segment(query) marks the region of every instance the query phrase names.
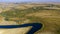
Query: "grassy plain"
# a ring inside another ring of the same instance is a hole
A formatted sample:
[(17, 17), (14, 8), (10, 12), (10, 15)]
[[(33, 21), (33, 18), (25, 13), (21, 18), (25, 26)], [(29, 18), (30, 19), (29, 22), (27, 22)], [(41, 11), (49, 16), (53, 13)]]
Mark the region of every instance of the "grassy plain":
[[(4, 12), (3, 10), (0, 14), (3, 18), (4, 16), (4, 20), (7, 21), (13, 21), (17, 23), (18, 24), (32, 23), (35, 22), (42, 23), (43, 25), (42, 29), (36, 32), (35, 34), (60, 34), (60, 5), (52, 4), (20, 4), (22, 5), (18, 4), (13, 4), (15, 5), (11, 4), (14, 6), (12, 7), (9, 5), (7, 9), (8, 9), (10, 10), (6, 10), (6, 8)], [(28, 30), (30, 28), (29, 26)], [(19, 32), (18, 34), (20, 34)], [(9, 8), (9, 7), (10, 7), (11, 8)], [(25, 34), (25, 33), (24, 32), (24, 34)]]

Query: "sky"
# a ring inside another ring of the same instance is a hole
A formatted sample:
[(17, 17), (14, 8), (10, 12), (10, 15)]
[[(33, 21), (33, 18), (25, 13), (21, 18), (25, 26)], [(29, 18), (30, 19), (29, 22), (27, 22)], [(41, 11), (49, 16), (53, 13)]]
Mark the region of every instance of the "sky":
[(60, 0), (0, 0), (0, 2), (60, 2)]

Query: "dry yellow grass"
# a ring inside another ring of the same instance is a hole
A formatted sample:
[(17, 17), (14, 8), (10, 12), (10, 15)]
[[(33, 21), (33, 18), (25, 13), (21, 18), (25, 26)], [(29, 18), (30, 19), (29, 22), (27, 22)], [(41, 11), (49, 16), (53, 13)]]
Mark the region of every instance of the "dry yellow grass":
[[(30, 23), (31, 22), (32, 23), (32, 22), (38, 22), (43, 24), (43, 26), (41, 30), (38, 31), (35, 34), (60, 34), (60, 10), (40, 10), (34, 13), (30, 13), (25, 15), (25, 17), (22, 18), (25, 18), (26, 20), (23, 19), (19, 19), (19, 18), (13, 18), (12, 20), (23, 20), (23, 22), (19, 22), (20, 24)], [(7, 29), (5, 30), (3, 29), (3, 30), (1, 30), (2, 33), (1, 34), (25, 34), (31, 27), (29, 27), (25, 29), (25, 28), (18, 28), (18, 29)], [(22, 9), (27, 9), (32, 7), (36, 7), (36, 6), (47, 6), (42, 4), (41, 5), (34, 5), (35, 4), (21, 5), (21, 6), (19, 5), (18, 7), (15, 7), (15, 8), (23, 10)], [(13, 24), (15, 24), (16, 25), (17, 23), (13, 21), (13, 23), (12, 23), (12, 21), (4, 21), (4, 22), (7, 22), (8, 24), (10, 24), (10, 22)], [(29, 17), (31, 17), (31, 19), (28, 19)], [(0, 19), (2, 19), (2, 17), (0, 17)], [(1, 22), (3, 22), (2, 20)], [(3, 33), (2, 31), (4, 31)], [(25, 32), (25, 31), (27, 31)], [(7, 33), (7, 32), (9, 32)], [(11, 5), (12, 6), (12, 5)], [(30, 11), (30, 10), (29, 10)], [(20, 14), (19, 14), (20, 15)], [(4, 19), (3, 19), (4, 20)], [(8, 22), (9, 22), (9, 23)], [(16, 32), (16, 33), (15, 33)]]

